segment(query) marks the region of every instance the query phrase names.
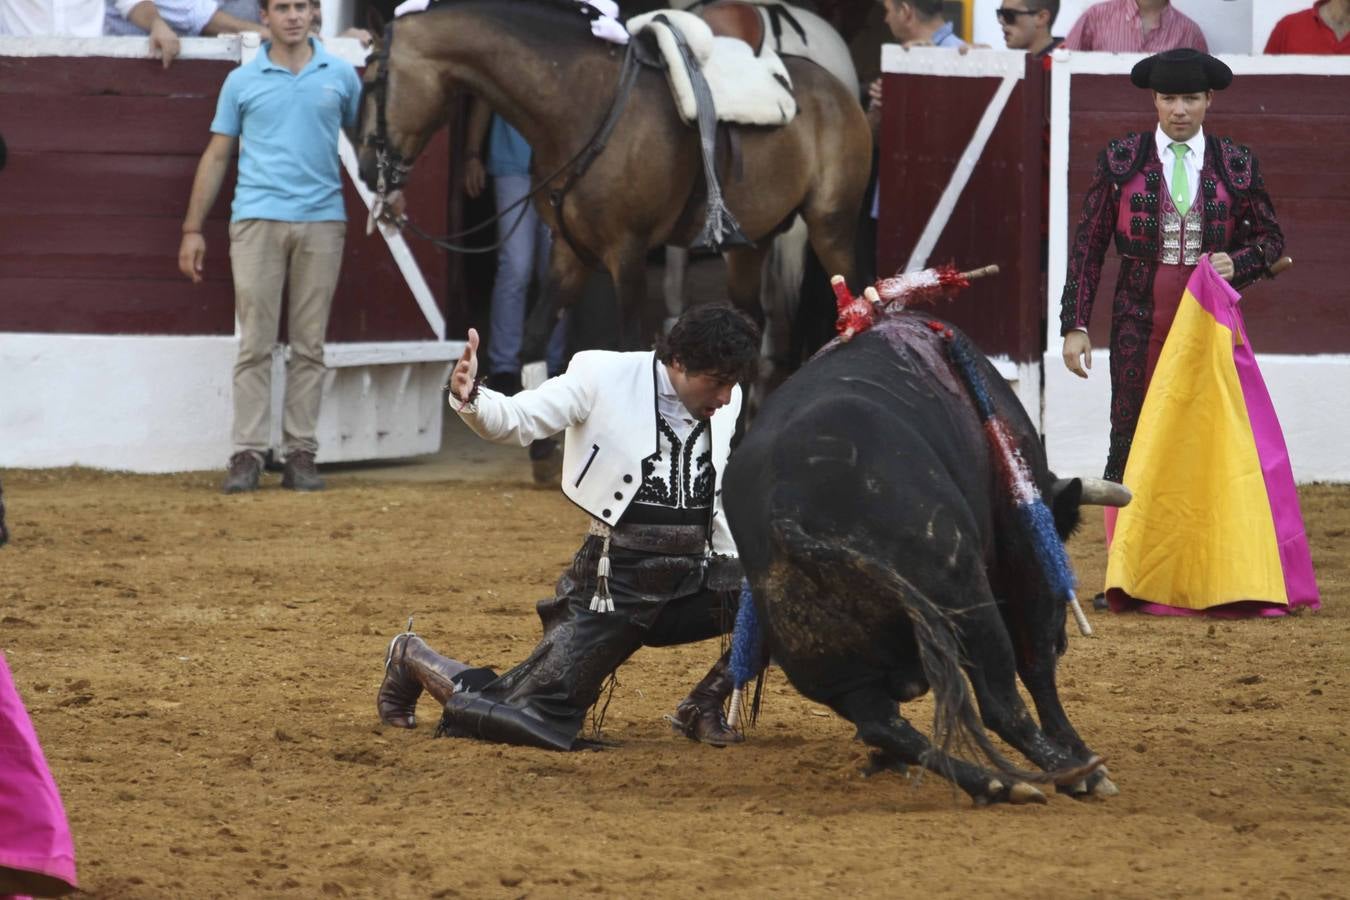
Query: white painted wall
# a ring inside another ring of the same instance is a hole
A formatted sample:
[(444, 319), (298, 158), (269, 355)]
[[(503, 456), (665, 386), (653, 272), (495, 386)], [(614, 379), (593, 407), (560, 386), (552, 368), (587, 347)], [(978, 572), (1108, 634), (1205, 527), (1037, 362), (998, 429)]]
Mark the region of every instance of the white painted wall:
[[(1258, 354), (1257, 360), (1284, 432), (1296, 482), (1350, 481), (1350, 463), (1345, 448), (1350, 445), (1350, 418), (1345, 415), (1346, 397), (1350, 396), (1350, 356), (1291, 356)], [(1045, 439), (1050, 466), (1060, 475), (1100, 475), (1106, 460), (1109, 431), (1109, 353), (1103, 349), (1093, 350), (1093, 369), (1086, 381), (1070, 373), (1062, 362), (1057, 336), (1045, 358)], [(1259, 348), (1259, 334), (1251, 338)]]
[[(236, 337), (165, 337), (0, 333), (0, 467), (44, 468), (75, 465), (150, 473), (222, 468), (231, 453), (232, 372), (238, 346)], [(317, 436), (319, 463), (415, 456), (439, 450), (445, 398), (441, 390), (453, 360), (463, 351), (463, 341), (327, 345), (327, 365)], [(283, 368), (279, 349), (273, 377), (272, 444), (281, 446)]]
[[(1260, 53), (1275, 23), (1284, 15), (1311, 6), (1314, 0), (1173, 0), (1174, 6), (1200, 24), (1212, 53), (1237, 54)], [(1003, 4), (1002, 0), (975, 0), (973, 11), (974, 40), (1000, 49), (1003, 45), (1002, 33), (993, 11)], [(1086, 8), (1097, 0), (1061, 0), (1061, 10), (1053, 29), (1055, 35), (1066, 36), (1074, 23)]]
[(129, 337), (0, 333), (0, 452), (0, 465), (7, 467), (50, 467), (76, 465), (144, 472), (165, 472), (222, 467), (230, 452), (231, 380), (238, 343), (233, 337)]

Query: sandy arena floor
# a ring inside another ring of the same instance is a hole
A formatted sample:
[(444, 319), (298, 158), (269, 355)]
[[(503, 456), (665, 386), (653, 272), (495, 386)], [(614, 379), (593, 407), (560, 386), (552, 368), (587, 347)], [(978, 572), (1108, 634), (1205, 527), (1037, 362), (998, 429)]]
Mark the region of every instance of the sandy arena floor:
[[(545, 595), (579, 540), (584, 517), (557, 492), (531, 488), (523, 462), (500, 482), (377, 481), (358, 470), (331, 474), (329, 492), (302, 497), (270, 485), (255, 496), (221, 497), (216, 473), (155, 478), (65, 471), (2, 473), (15, 542), (0, 553), (0, 640), (62, 791), (75, 836), (81, 881), (92, 898), (670, 896), (1329, 897), (1350, 895), (1350, 743), (1346, 688), (1350, 683), (1350, 487), (1310, 487), (1301, 494), (1326, 609), (1283, 621), (1222, 622), (1095, 615), (1096, 639), (1072, 638), (1061, 668), (1061, 694), (1082, 735), (1107, 758), (1122, 795), (1106, 802), (1053, 798), (1045, 807), (976, 809), (936, 777), (915, 786), (898, 775), (859, 776), (866, 753), (843, 721), (796, 695), (774, 671), (762, 720), (745, 746), (719, 751), (672, 736), (662, 719), (717, 654), (716, 644), (641, 652), (622, 669), (605, 727), (616, 751), (566, 755), (431, 737), (437, 711), (427, 703), (414, 733), (380, 726), (373, 708), (386, 643), (411, 613), (434, 648), (502, 668), (526, 656), (539, 634), (532, 603)], [(1096, 515), (1070, 548), (1086, 587), (1103, 577), (1100, 519)], [(922, 702), (906, 709), (918, 724), (928, 721)]]

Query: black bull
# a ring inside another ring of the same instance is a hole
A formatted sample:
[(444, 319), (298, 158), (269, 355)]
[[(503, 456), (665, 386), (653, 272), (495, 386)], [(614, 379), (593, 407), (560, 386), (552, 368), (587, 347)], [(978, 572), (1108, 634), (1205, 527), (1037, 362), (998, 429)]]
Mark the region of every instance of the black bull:
[[(882, 765), (919, 764), (951, 778), (978, 803), (1045, 799), (1028, 781), (1051, 781), (1068, 793), (1115, 794), (1105, 769), (1072, 727), (1058, 699), (1054, 668), (1066, 645), (1064, 596), (1052, 596), (970, 397), (947, 358), (943, 337), (928, 327), (929, 318), (906, 313), (887, 318), (862, 335), (815, 358), (770, 396), (727, 469), (723, 502), (774, 658), (798, 691), (849, 719)], [(1053, 515), (1061, 540), (1076, 527), (1084, 483), (1078, 479), (1057, 481), (1048, 469), (1041, 443), (1020, 402), (983, 355), (975, 353), (997, 413), (1004, 418)], [(934, 746), (900, 715), (898, 704), (932, 688), (935, 701)], [(997, 752), (980, 721), (1043, 771), (1020, 771)], [(951, 744), (978, 749), (998, 774), (950, 754)], [(1039, 726), (1018, 695), (1015, 676), (1020, 676), (1040, 713)], [(976, 715), (962, 669), (979, 703)]]

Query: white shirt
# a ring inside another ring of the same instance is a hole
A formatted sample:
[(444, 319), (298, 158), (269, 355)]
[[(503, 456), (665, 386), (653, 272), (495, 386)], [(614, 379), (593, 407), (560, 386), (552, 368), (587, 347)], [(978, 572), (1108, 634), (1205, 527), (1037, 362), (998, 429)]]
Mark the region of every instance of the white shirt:
[[(18, 36), (66, 36), (91, 37), (104, 35), (105, 0), (0, 0), (0, 34)], [(141, 0), (112, 0), (111, 4), (121, 16), (125, 17)]]
[(657, 381), (656, 386), (658, 411), (682, 442), (686, 440), (689, 434), (698, 423), (697, 419), (691, 414), (678, 397), (665, 364), (658, 361), (656, 368)]
[[(1186, 172), (1189, 190), (1188, 202), (1193, 203), (1198, 190), (1206, 145), (1202, 127), (1193, 137), (1183, 143), (1189, 148), (1189, 152), (1185, 153), (1183, 164)], [(1175, 203), (1177, 197), (1172, 185), (1175, 162), (1175, 154), (1172, 148), (1173, 141), (1159, 125), (1155, 131), (1157, 151), (1163, 170), (1163, 176), (1169, 194)]]

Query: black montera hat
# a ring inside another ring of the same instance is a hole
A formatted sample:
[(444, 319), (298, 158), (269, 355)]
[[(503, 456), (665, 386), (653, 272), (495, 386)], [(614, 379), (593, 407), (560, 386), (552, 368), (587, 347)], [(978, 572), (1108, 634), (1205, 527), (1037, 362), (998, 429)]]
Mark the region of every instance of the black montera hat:
[(1212, 56), (1194, 49), (1185, 48), (1166, 51), (1143, 59), (1133, 67), (1130, 78), (1133, 84), (1138, 87), (1168, 94), (1200, 93), (1210, 90), (1223, 90), (1231, 84), (1234, 75), (1227, 65)]

